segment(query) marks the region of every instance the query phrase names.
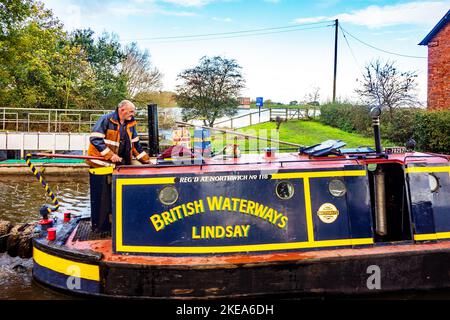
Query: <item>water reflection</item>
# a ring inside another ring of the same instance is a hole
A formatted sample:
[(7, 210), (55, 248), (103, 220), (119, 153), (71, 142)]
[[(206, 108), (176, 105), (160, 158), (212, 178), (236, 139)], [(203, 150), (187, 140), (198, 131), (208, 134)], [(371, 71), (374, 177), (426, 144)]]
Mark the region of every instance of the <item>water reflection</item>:
[[(39, 208), (44, 204), (51, 204), (51, 200), (45, 193), (44, 189), (41, 185), (33, 176), (21, 177), (14, 177), (0, 176), (0, 220), (6, 220), (16, 223), (21, 223), (35, 221), (40, 219)], [(32, 281), (32, 259), (22, 259), (18, 257), (11, 257), (6, 254), (0, 254), (0, 300), (9, 299), (31, 299), (35, 300), (46, 299), (74, 299), (72, 297), (43, 288)], [(90, 202), (88, 177), (67, 178), (55, 180), (51, 178), (46, 178), (51, 188), (56, 195), (61, 206), (59, 212), (69, 211), (75, 214), (89, 214), (90, 210)]]
[[(0, 220), (7, 220), (16, 223), (20, 223), (34, 221), (40, 219), (39, 212), (40, 207), (44, 204), (51, 204), (50, 198), (45, 194), (45, 190), (37, 180), (32, 177), (0, 177)], [(60, 212), (70, 211), (76, 214), (88, 214), (90, 210), (89, 183), (88, 178), (80, 177), (54, 181), (47, 179), (51, 189), (56, 195), (60, 204)]]

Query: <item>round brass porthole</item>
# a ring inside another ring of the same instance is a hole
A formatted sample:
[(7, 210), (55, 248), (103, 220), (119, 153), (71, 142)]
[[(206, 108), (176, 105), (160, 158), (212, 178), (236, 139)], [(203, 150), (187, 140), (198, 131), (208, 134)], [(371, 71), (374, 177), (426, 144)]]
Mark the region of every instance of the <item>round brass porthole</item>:
[(174, 186), (166, 186), (159, 191), (159, 200), (165, 205), (171, 205), (175, 203), (178, 200), (179, 194), (177, 190)]
[(285, 200), (291, 199), (293, 197), (295, 189), (292, 183), (288, 181), (281, 181), (283, 182), (279, 182), (276, 186), (276, 194), (280, 199)]
[(342, 197), (346, 194), (347, 190), (344, 181), (343, 181), (339, 179), (333, 179), (329, 181), (328, 187), (329, 191), (333, 196), (338, 197)]

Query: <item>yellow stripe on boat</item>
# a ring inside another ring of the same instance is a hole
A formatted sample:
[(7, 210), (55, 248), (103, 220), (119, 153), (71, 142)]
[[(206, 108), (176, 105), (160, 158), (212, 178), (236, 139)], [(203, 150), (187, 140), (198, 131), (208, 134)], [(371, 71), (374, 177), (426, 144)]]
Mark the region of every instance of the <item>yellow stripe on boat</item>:
[(82, 263), (54, 256), (44, 252), (36, 248), (33, 248), (33, 258), (35, 262), (41, 266), (56, 272), (70, 276), (77, 276), (73, 274), (74, 267), (80, 268), (79, 277), (84, 279), (96, 281), (100, 281), (99, 270), (99, 266), (95, 265)]
[(286, 250), (310, 248), (315, 248), (332, 247), (358, 245), (369, 245), (374, 243), (372, 238), (359, 238), (357, 239), (338, 239), (332, 240), (310, 241), (286, 243), (261, 244), (234, 246), (217, 246), (197, 247), (155, 246), (134, 246), (122, 245), (117, 242), (116, 249), (119, 252), (151, 253), (181, 254), (184, 253), (225, 253), (250, 252), (280, 250)]
[(108, 167), (104, 167), (88, 169), (91, 174), (98, 175), (104, 175), (113, 173), (113, 167), (109, 166)]
[(424, 173), (443, 172), (450, 172), (450, 166), (442, 166), (436, 167), (431, 166), (427, 167), (410, 167), (405, 169), (406, 173)]
[(420, 241), (429, 240), (449, 239), (450, 239), (450, 232), (438, 232), (440, 233), (422, 234), (415, 234), (414, 236), (414, 240)]
[(351, 170), (347, 171), (343, 170), (337, 171), (329, 171), (307, 172), (299, 172), (279, 173), (275, 173), (271, 175), (272, 179), (289, 179), (310, 178), (333, 177), (350, 176), (366, 176), (366, 170)]

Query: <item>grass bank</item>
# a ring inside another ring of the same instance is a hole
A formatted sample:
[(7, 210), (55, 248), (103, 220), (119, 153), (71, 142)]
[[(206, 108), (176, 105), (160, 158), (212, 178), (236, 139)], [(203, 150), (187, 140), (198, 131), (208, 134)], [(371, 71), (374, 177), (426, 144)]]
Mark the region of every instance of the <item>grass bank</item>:
[[(315, 121), (294, 120), (286, 122), (283, 122), (278, 133), (276, 130), (276, 122), (271, 122), (263, 123), (243, 128), (236, 131), (261, 137), (270, 138), (298, 144), (305, 146), (313, 145), (330, 139), (341, 140), (347, 143), (346, 147), (351, 148), (353, 147), (366, 146), (374, 147), (374, 141), (372, 137), (366, 137), (360, 134), (346, 132), (339, 129), (328, 126)], [(221, 135), (216, 135), (213, 141), (213, 147), (217, 150), (223, 146), (224, 142)], [(244, 142), (241, 137), (238, 141), (241, 150), (247, 149)], [(262, 141), (256, 148), (260, 150), (265, 147), (271, 145)], [(383, 146), (393, 146), (394, 144), (388, 140), (382, 140)], [(233, 139), (227, 139), (226, 144), (233, 143)], [(255, 143), (253, 142), (250, 149), (255, 149)]]

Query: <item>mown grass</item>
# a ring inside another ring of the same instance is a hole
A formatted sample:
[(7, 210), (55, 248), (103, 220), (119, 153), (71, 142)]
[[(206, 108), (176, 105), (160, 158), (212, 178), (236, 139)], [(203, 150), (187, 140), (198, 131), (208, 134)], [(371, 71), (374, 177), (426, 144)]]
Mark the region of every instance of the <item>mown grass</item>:
[[(239, 132), (266, 138), (279, 140), (298, 144), (304, 146), (310, 146), (330, 139), (341, 140), (347, 143), (346, 148), (350, 148), (362, 146), (374, 147), (374, 141), (373, 137), (366, 137), (360, 134), (346, 132), (339, 129), (324, 125), (315, 121), (294, 120), (282, 123), (278, 132), (276, 130), (276, 122), (269, 122), (255, 125), (236, 130)], [(262, 141), (257, 146), (256, 142), (251, 140), (246, 144), (245, 140), (241, 137), (237, 141), (242, 150), (250, 149), (256, 151), (255, 149), (262, 150), (264, 147), (273, 146), (271, 143)], [(212, 142), (212, 146), (216, 151), (222, 148), (226, 144), (233, 144), (234, 138), (230, 135), (227, 136), (226, 143), (221, 134), (216, 134)], [(383, 146), (393, 146), (394, 144), (388, 140), (382, 140)], [(278, 148), (285, 148), (289, 146), (280, 144)]]

